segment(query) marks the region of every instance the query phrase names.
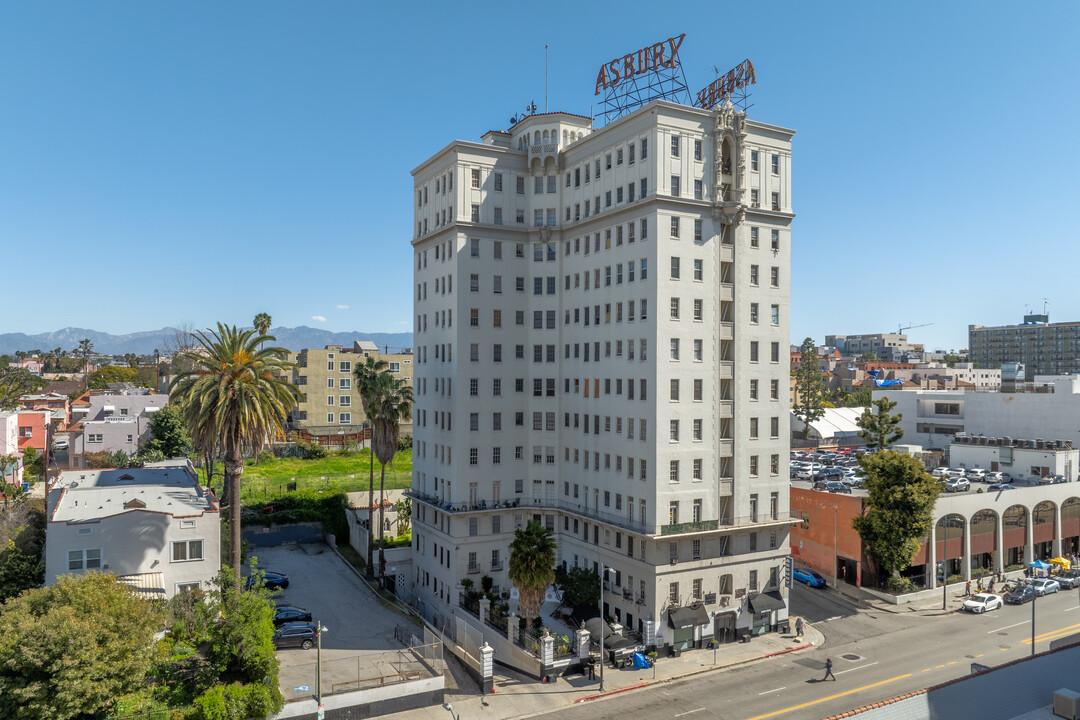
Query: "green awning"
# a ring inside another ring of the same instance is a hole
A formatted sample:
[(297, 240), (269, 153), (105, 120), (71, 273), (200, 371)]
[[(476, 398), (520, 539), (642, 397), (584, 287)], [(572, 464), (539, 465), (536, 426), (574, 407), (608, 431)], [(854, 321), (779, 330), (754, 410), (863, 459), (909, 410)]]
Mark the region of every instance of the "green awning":
[(671, 609), (668, 614), (668, 623), (671, 628), (676, 629), (705, 625), (710, 622), (708, 613), (701, 603), (696, 603), (686, 607)]
[(776, 591), (771, 592), (751, 594), (748, 599), (749, 606), (752, 612), (757, 613), (784, 609), (786, 605), (782, 597)]

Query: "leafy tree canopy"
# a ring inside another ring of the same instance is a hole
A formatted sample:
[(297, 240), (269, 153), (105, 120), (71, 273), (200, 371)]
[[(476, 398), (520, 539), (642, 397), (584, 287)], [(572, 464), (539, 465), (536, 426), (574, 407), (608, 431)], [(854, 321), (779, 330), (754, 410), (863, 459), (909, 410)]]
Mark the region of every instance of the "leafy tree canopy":
[(895, 575), (909, 566), (923, 539), (927, 537), (932, 527), (932, 512), (940, 487), (939, 483), (925, 471), (921, 462), (912, 456), (880, 449), (877, 453), (863, 456), (860, 463), (866, 473), (865, 487), (869, 493), (864, 514), (854, 519), (852, 525), (860, 536), (867, 551), (876, 561), (883, 575)]
[(5, 364), (0, 370), (0, 410), (13, 409), (18, 406), (18, 400), (22, 395), (35, 392), (46, 386), (48, 381), (33, 375), (26, 368), (15, 368), (9, 367)]
[(591, 569), (580, 567), (572, 567), (566, 570), (559, 566), (555, 569), (555, 583), (562, 592), (562, 601), (564, 605), (574, 608), (584, 606), (596, 607), (600, 599), (600, 577)]
[(112, 365), (106, 365), (88, 374), (89, 389), (105, 389), (111, 383), (123, 383), (127, 382), (139, 385), (143, 384), (137, 369)]
[(96, 716), (109, 708), (116, 698), (140, 687), (151, 660), (153, 635), (162, 625), (163, 614), (152, 602), (143, 600), (109, 574), (91, 573), (77, 577), (65, 576), (49, 587), (32, 589), (0, 606), (0, 716), (17, 720), (62, 720)]
[(148, 451), (158, 452), (165, 458), (187, 457), (192, 451), (192, 441), (187, 424), (179, 405), (170, 403), (153, 415), (149, 424), (149, 428), (152, 438), (142, 447)]

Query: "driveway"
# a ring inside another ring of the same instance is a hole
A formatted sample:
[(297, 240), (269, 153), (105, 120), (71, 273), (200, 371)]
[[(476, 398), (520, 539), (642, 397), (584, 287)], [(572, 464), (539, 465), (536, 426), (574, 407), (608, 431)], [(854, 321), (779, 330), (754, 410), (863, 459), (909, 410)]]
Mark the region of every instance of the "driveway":
[[(393, 637), (394, 625), (408, 625), (408, 620), (381, 602), (345, 562), (323, 544), (287, 544), (282, 546), (255, 548), (259, 568), (285, 573), (290, 579), (289, 587), (274, 594), (275, 603), (305, 608), (327, 629), (322, 633), (323, 693), (330, 693), (333, 686), (395, 674), (398, 663), (398, 652), (403, 647)], [(304, 699), (312, 694), (315, 683), (316, 650), (286, 649), (278, 651), (281, 689), (287, 700)]]

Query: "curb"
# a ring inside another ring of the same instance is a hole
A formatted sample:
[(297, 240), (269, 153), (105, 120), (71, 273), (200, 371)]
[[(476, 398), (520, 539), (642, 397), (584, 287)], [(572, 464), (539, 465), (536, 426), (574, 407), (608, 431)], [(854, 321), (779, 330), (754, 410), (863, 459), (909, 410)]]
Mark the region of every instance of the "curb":
[(575, 704), (589, 701), (615, 695), (646, 687), (652, 684), (651, 682), (645, 682), (640, 684), (624, 688), (582, 697), (574, 701)]

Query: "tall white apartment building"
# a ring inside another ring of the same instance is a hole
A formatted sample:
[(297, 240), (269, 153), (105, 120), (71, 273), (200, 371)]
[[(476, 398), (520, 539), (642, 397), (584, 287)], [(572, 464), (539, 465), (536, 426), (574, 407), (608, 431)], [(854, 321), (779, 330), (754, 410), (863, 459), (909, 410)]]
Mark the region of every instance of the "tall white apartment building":
[[(414, 170), (415, 381), (414, 450), (414, 595), (429, 616), (448, 617), (458, 605), (460, 581), (491, 576), (497, 589), (514, 593), (507, 576), (509, 545), (515, 529), (534, 519), (555, 531), (560, 564), (611, 569), (604, 595), (608, 615), (642, 634), (647, 642), (688, 647), (712, 636), (729, 641), (747, 627), (763, 632), (787, 617), (784, 571), (788, 550), (788, 372), (792, 130), (751, 121), (728, 104), (711, 111), (657, 100), (597, 130), (589, 118), (565, 113), (530, 115), (507, 131), (490, 131), (478, 142), (454, 141)], [(679, 629), (669, 619), (674, 608), (693, 606), (699, 625)]]

